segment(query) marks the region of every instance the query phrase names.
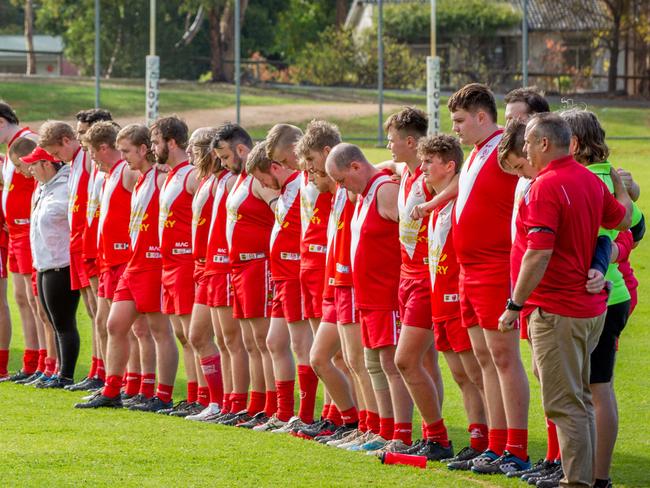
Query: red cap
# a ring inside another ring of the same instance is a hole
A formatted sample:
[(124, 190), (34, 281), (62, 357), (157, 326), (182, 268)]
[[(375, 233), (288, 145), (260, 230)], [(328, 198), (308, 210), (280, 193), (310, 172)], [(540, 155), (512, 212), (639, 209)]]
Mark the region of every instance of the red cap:
[(22, 162), (28, 164), (32, 164), (38, 161), (43, 160), (53, 162), (59, 162), (56, 158), (47, 152), (41, 147), (37, 146), (30, 154), (24, 157), (20, 158)]

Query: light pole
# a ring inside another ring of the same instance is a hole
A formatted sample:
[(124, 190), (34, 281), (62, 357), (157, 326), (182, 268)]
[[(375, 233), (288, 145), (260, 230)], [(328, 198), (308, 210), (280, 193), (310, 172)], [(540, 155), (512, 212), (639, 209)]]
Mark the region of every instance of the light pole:
[(99, 0), (95, 0), (94, 4), (95, 6), (95, 108), (100, 108), (100, 4)]
[(240, 125), (241, 109), (241, 60), (240, 31), (241, 27), (240, 22), (241, 9), (240, 0), (235, 0), (234, 31), (235, 68), (234, 73), (236, 89), (236, 123)]
[(383, 0), (377, 0), (378, 10), (378, 27), (377, 31), (378, 55), (378, 71), (377, 75), (378, 91), (378, 103), (379, 107), (378, 120), (378, 145), (383, 146), (384, 137), (383, 126), (383, 113), (384, 91), (384, 57), (383, 34)]
[(527, 21), (528, 11), (528, 0), (523, 0), (523, 8), (522, 31), (522, 83), (523, 87), (528, 86), (528, 25)]
[(436, 53), (436, 0), (431, 0), (431, 55), (427, 57), (426, 63), (427, 65), (427, 110), (429, 119), (428, 134), (431, 135), (440, 133), (440, 60)]
[(155, 121), (158, 116), (159, 102), (159, 87), (160, 61), (158, 56), (156, 56), (156, 0), (150, 0), (150, 52), (146, 59), (146, 109), (145, 107), (147, 125), (151, 125)]

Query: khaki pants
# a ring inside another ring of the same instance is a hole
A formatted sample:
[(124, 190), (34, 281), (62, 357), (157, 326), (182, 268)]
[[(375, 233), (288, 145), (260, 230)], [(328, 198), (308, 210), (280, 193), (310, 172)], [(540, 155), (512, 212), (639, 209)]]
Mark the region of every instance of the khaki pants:
[(540, 377), (543, 405), (546, 416), (556, 424), (564, 473), (564, 477), (560, 484), (564, 487), (592, 487), (596, 437), (593, 405), (589, 386), (590, 380), (590, 354), (597, 345), (605, 321), (605, 313), (597, 317), (585, 319), (566, 317), (545, 312), (538, 307), (531, 315), (529, 321), (529, 334), (532, 344), (534, 358)]

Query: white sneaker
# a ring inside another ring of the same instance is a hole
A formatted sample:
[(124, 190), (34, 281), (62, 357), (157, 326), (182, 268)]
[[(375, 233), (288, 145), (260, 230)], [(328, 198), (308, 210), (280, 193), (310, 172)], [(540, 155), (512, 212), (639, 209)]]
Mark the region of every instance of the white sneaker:
[(373, 436), (372, 432), (368, 430), (367, 432), (358, 431), (358, 435), (354, 438), (345, 443), (339, 444), (336, 447), (344, 449), (349, 449), (354, 446), (358, 446), (363, 444), (369, 440)]
[(272, 433), (290, 433), (292, 429), (297, 428), (303, 428), (308, 425), (302, 422), (299, 417), (293, 415), (285, 425), (279, 428), (272, 431)]
[(101, 395), (102, 388), (94, 391), (88, 395), (82, 397), (82, 400), (88, 401), (92, 400), (100, 395)]
[(263, 424), (253, 427), (252, 430), (260, 432), (274, 431), (275, 430), (285, 426), (288, 423), (282, 421), (274, 414), (268, 421)]
[(354, 429), (340, 439), (329, 441), (325, 444), (332, 447), (336, 447), (341, 444), (349, 442), (355, 439), (360, 435), (363, 433), (357, 429)]
[(221, 412), (220, 406), (216, 403), (210, 403), (207, 407), (197, 414), (191, 415), (185, 417), (186, 420), (201, 421), (206, 421), (220, 414)]

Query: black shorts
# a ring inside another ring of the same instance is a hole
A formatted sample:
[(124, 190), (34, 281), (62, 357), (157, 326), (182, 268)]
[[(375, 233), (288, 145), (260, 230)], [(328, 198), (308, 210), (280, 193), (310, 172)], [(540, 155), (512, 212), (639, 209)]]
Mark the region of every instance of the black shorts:
[(598, 343), (591, 355), (591, 361), (590, 384), (601, 383), (607, 383), (611, 381), (613, 374), (617, 345), (617, 341), (627, 322), (629, 316), (631, 301), (630, 300), (617, 304), (608, 306), (604, 326)]

